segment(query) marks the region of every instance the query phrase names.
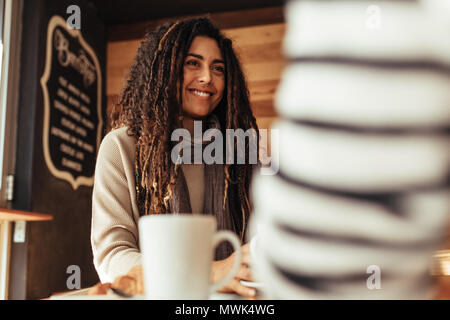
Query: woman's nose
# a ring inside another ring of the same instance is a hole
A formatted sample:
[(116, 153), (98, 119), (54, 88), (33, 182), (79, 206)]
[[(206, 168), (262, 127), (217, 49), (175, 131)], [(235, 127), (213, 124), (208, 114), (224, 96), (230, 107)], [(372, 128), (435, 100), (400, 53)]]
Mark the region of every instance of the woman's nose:
[(201, 68), (200, 72), (199, 70), (199, 74), (198, 78), (199, 82), (209, 84), (212, 80), (211, 74), (211, 70), (209, 68), (205, 67), (203, 68)]

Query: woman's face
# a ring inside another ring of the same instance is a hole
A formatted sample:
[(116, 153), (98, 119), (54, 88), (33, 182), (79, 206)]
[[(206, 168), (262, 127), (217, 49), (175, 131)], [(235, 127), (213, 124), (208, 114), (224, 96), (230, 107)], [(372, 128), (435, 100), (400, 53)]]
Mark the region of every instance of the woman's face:
[(223, 95), (225, 84), (225, 64), (216, 40), (205, 36), (196, 36), (192, 42), (185, 59), (183, 71), (184, 75), (184, 79), (182, 87), (182, 105), (183, 113), (187, 116), (194, 119), (202, 119), (209, 115), (217, 106), (221, 100)]

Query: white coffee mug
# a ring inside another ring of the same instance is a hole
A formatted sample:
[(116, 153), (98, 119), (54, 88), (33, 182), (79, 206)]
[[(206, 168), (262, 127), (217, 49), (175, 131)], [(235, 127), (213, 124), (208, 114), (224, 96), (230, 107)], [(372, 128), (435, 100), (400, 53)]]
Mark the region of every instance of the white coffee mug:
[[(240, 241), (236, 235), (230, 231), (216, 231), (216, 220), (214, 216), (194, 214), (161, 214), (141, 217), (139, 223), (140, 248), (142, 253), (142, 259), (146, 299), (167, 299), (174, 300), (207, 299), (213, 293), (231, 280), (238, 272), (241, 262), (241, 254)], [(236, 258), (233, 266), (229, 273), (222, 279), (214, 284), (210, 283), (211, 268), (214, 255), (214, 250), (221, 241), (228, 240), (232, 245), (236, 253)]]

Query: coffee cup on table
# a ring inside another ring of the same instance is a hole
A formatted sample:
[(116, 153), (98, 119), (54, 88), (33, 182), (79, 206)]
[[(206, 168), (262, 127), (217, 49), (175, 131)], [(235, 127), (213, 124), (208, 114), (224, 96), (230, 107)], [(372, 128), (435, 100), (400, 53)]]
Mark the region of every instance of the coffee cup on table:
[[(159, 214), (141, 217), (139, 221), (140, 249), (141, 247), (145, 291), (147, 299), (155, 300), (160, 299), (180, 300), (205, 299), (231, 280), (238, 272), (241, 261), (241, 253), (240, 242), (237, 236), (230, 231), (218, 231), (215, 216), (192, 214)], [(214, 284), (210, 282), (211, 268), (214, 256), (214, 249), (223, 241), (229, 241), (234, 248), (236, 255), (233, 267), (225, 277)]]

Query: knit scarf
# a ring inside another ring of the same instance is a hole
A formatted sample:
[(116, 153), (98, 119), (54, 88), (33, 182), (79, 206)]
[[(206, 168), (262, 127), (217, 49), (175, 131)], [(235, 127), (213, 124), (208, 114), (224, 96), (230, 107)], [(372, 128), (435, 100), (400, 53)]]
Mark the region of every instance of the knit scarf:
[[(204, 164), (204, 192), (203, 214), (216, 216), (217, 230), (230, 230), (239, 236), (239, 231), (236, 230), (228, 200), (223, 207), (223, 201), (225, 189), (224, 176), (224, 164)], [(174, 187), (171, 199), (169, 201), (169, 209), (171, 214), (192, 214), (189, 191), (181, 166), (179, 169), (177, 182)], [(215, 259), (220, 260), (229, 256), (233, 251), (232, 246), (227, 242), (221, 242), (217, 248), (215, 254)], [(220, 124), (216, 116), (212, 114), (203, 124), (208, 129), (220, 129)], [(137, 195), (142, 194), (139, 183), (140, 179), (139, 170), (135, 170), (136, 176), (136, 181)], [(194, 143), (191, 139), (191, 155), (194, 155)], [(211, 142), (203, 141), (202, 150)], [(140, 215), (144, 214), (140, 209)]]

